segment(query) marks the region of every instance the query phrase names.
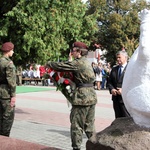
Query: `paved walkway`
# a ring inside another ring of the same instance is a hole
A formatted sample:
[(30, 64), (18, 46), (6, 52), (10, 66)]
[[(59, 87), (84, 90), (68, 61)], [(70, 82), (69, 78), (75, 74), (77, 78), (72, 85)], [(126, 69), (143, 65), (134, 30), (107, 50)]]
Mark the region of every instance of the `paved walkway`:
[[(42, 87), (51, 89), (48, 91), (36, 92), (17, 94), (16, 111), (15, 119), (11, 133), (10, 137), (23, 140), (48, 146), (62, 149), (63, 150), (71, 150), (70, 131), (70, 127), (69, 116), (71, 107), (68, 107), (65, 97), (58, 91), (57, 92), (54, 86), (47, 87)], [(114, 119), (114, 113), (112, 107), (111, 95), (109, 94), (108, 90), (102, 90), (97, 92), (96, 90), (98, 98), (98, 102), (96, 106), (96, 118), (95, 123), (96, 131), (98, 132), (109, 126)], [(84, 134), (83, 141), (81, 150), (85, 150), (85, 146), (87, 139)]]

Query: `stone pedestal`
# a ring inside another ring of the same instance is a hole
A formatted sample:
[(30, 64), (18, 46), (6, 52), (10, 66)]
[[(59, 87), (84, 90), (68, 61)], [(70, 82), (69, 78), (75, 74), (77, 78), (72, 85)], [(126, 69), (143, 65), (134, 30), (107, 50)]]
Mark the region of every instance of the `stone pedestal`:
[(108, 127), (102, 131), (93, 136), (90, 141), (88, 140), (86, 144), (86, 150), (146, 150), (150, 149), (150, 128), (142, 127), (134, 123), (133, 119), (131, 118), (118, 118)]

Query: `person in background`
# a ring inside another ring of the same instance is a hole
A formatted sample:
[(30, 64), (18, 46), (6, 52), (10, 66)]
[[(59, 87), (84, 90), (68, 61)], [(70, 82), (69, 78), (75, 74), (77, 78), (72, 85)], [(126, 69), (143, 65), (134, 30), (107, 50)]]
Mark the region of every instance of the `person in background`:
[(102, 71), (102, 78), (101, 89), (107, 89), (107, 80), (109, 76), (110, 72), (107, 66), (107, 64), (103, 64)]
[(48, 85), (47, 80), (45, 77), (47, 74), (47, 72), (45, 66), (41, 65), (39, 68), (40, 72), (40, 79), (42, 79), (42, 83), (43, 87), (44, 85)]
[(16, 80), (17, 84), (18, 85), (22, 85), (22, 67), (20, 66), (18, 66), (17, 69), (16, 73), (17, 72), (16, 74), (17, 78), (16, 77), (17, 82)]
[(47, 76), (46, 74), (47, 78), (47, 86), (51, 85), (52, 81), (51, 82), (50, 75), (51, 69), (48, 69), (47, 67), (46, 72)]
[(100, 90), (101, 89), (102, 75), (102, 66), (100, 62), (99, 62), (97, 66), (95, 71), (96, 73), (96, 82), (97, 90)]
[(125, 71), (127, 64), (128, 56), (126, 51), (119, 51), (119, 53), (118, 51), (116, 55), (117, 61), (117, 65), (113, 67), (110, 73), (108, 85), (110, 93), (111, 94), (112, 94), (113, 107), (114, 109), (115, 114), (115, 118), (124, 117), (129, 117), (130, 115), (126, 109), (122, 99), (121, 92), (122, 94), (122, 84)]
[(46, 72), (46, 70), (45, 66), (42, 65), (39, 67), (40, 75), (41, 80), (43, 76)]
[(70, 117), (71, 127), (71, 137), (73, 150), (80, 150), (84, 131), (89, 140), (90, 139), (94, 133), (95, 110), (95, 106), (97, 102), (97, 96), (95, 91), (93, 87), (93, 83), (95, 79), (95, 76), (91, 64), (87, 59), (86, 57), (88, 53), (88, 49), (86, 45), (84, 43), (80, 42), (75, 42), (74, 44), (73, 42), (72, 52), (72, 56), (75, 58), (71, 61), (63, 62), (49, 62), (47, 63), (47, 67), (54, 69), (55, 71), (64, 72), (64, 71), (68, 72), (72, 72), (74, 78), (73, 82), (76, 83), (77, 88), (75, 90), (71, 101), (70, 102), (72, 106)]
[(40, 79), (40, 70), (39, 69), (40, 65), (36, 65), (35, 63), (33, 73), (33, 78), (35, 79), (34, 84), (37, 85), (38, 85), (38, 79)]
[[(93, 69), (95, 75), (96, 77), (96, 68), (97, 66), (95, 62), (92, 62), (91, 65)], [(96, 82), (95, 80), (93, 84), (94, 88), (96, 87)]]
[(108, 84), (109, 76), (111, 71), (111, 67), (110, 63), (107, 63), (106, 68), (107, 75), (106, 82), (106, 89), (108, 89)]
[(2, 56), (0, 59), (0, 97), (0, 135), (7, 136), (11, 135), (10, 134), (10, 130), (11, 130), (14, 119), (15, 110), (16, 94), (16, 69), (10, 57), (12, 57), (13, 53), (14, 53), (13, 48), (14, 50), (14, 44), (10, 42), (5, 42), (7, 43), (2, 44), (1, 50), (2, 54)]
[[(29, 66), (28, 73), (28, 78), (33, 79), (34, 77), (34, 68), (32, 64)], [(31, 84), (31, 82), (30, 80), (29, 83), (26, 84)]]
[[(28, 69), (26, 70), (27, 69), (23, 69), (22, 74), (22, 79), (24, 78), (28, 78)], [(27, 85), (30, 84), (29, 81), (26, 81), (22, 80), (22, 85), (23, 84)]]

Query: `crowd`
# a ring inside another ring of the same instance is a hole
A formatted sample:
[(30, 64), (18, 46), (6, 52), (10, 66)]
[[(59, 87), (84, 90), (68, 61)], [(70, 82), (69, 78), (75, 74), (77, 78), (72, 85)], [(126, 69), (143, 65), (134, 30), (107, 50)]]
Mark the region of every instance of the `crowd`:
[(111, 69), (110, 63), (104, 64), (103, 64), (100, 62), (97, 63), (93, 62), (92, 61), (92, 65), (91, 63), (95, 76), (94, 87), (95, 90), (99, 90), (108, 89), (108, 80)]
[[(32, 64), (30, 64), (26, 69), (22, 69), (22, 67), (20, 66), (17, 67), (16, 72), (16, 81), (17, 85), (27, 84), (31, 84), (31, 81), (29, 81), (21, 80), (24, 78), (37, 79), (37, 80), (34, 80), (34, 84), (37, 85), (38, 85), (38, 78), (39, 79), (43, 79), (43, 82), (44, 82), (46, 82), (41, 84), (44, 85), (50, 85), (51, 81), (49, 74), (51, 71), (51, 70), (42, 65)], [(110, 63), (105, 64), (92, 62), (92, 64), (91, 64), (95, 75), (94, 88), (95, 90), (99, 90), (108, 89), (108, 79), (111, 69)], [(45, 79), (45, 81), (44, 80)]]
[[(42, 85), (51, 85), (49, 84), (53, 81), (50, 78), (49, 73), (52, 71), (50, 70), (44, 66), (35, 64), (30, 64), (32, 65), (28, 65), (27, 69), (22, 69), (22, 67), (20, 66), (17, 67), (16, 72), (16, 81), (17, 85), (27, 84), (31, 84), (31, 81), (26, 81), (21, 79), (25, 78), (36, 79), (34, 82), (35, 85), (38, 85), (38, 79), (44, 79), (42, 81), (47, 83), (42, 83)], [(108, 89), (108, 79), (111, 69), (110, 63), (105, 64), (92, 62), (92, 64), (91, 64), (95, 75), (94, 88), (96, 90), (101, 90)], [(45, 79), (45, 82), (44, 80)]]
[[(32, 64), (28, 65), (27, 64), (27, 69), (23, 69), (23, 71), (21, 66), (20, 66), (17, 67), (16, 71), (16, 75), (17, 79), (16, 81), (17, 85), (28, 84), (26, 85), (31, 84), (32, 81), (34, 81), (34, 85), (38, 85), (38, 82), (41, 81), (42, 81), (42, 85), (47, 85), (47, 86), (51, 84), (49, 83), (51, 83), (49, 74), (50, 70), (49, 70), (42, 65)], [(32, 79), (30, 80), (22, 80), (24, 79)]]

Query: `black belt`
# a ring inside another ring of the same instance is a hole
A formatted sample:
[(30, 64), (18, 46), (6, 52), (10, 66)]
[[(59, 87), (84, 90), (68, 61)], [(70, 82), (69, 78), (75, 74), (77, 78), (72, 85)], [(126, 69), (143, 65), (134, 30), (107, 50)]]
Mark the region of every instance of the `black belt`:
[(86, 87), (93, 87), (93, 84), (86, 84), (81, 83), (77, 84), (78, 89), (79, 88)]
[(8, 84), (8, 82), (4, 80), (5, 81), (0, 81), (0, 84)]

